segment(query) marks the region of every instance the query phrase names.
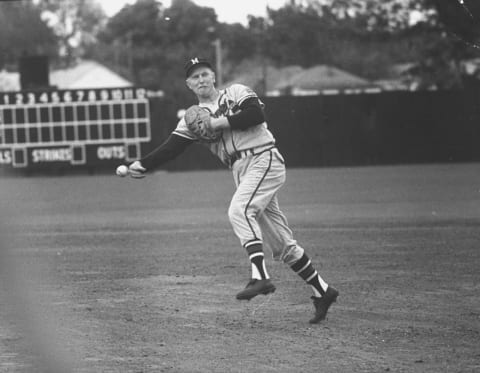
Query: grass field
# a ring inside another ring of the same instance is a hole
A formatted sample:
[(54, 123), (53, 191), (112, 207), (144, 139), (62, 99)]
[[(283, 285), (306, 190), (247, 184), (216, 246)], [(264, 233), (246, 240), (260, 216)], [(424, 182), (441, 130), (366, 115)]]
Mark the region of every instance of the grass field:
[(246, 285), (251, 267), (225, 216), (234, 185), (229, 170), (174, 173), (158, 172), (142, 180), (120, 179), (112, 175), (14, 178), (0, 178), (2, 239), (0, 310), (0, 372), (125, 372), (480, 372), (480, 164), (456, 164), (353, 168), (291, 169), (278, 197), (299, 242), (309, 253), (323, 277), (341, 292), (323, 324), (312, 326), (307, 323), (312, 314), (311, 291), (288, 267), (267, 257), (267, 265), (278, 290), (271, 297), (260, 296), (247, 303), (235, 301), (235, 294)]

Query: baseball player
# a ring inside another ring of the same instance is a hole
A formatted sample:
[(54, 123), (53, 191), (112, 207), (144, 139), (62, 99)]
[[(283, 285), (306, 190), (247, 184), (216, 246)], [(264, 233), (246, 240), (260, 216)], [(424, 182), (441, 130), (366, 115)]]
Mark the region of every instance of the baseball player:
[[(284, 159), (275, 145), (275, 138), (267, 128), (262, 103), (254, 91), (242, 84), (234, 84), (223, 90), (218, 90), (215, 85), (215, 73), (210, 63), (203, 58), (193, 58), (185, 64), (186, 85), (198, 98), (197, 118), (189, 119), (187, 114), (179, 121), (177, 126), (166, 140), (148, 155), (130, 164), (127, 170), (131, 177), (142, 178), (149, 171), (182, 153), (190, 144), (198, 142), (206, 146), (226, 165), (232, 170), (236, 188), (228, 210), (228, 216), (234, 231), (247, 253), (251, 266), (251, 279), (245, 288), (236, 295), (237, 300), (249, 300), (260, 294), (266, 295), (275, 291), (275, 286), (271, 280), (265, 264), (264, 250), (267, 246), (272, 252), (274, 259), (283, 261), (312, 288), (315, 313), (309, 323), (318, 323), (325, 318), (328, 310), (339, 294), (337, 290), (327, 284), (317, 272), (307, 254), (294, 238), (286, 218), (279, 207), (277, 193), (285, 181), (286, 173)], [(210, 137), (204, 138), (191, 125), (195, 120)], [(209, 114), (199, 119), (199, 111)]]

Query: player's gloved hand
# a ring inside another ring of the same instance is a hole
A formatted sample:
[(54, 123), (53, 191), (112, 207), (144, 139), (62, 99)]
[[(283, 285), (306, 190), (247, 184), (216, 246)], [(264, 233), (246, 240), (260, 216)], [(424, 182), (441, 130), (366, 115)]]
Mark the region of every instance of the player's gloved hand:
[(135, 161), (129, 165), (129, 175), (133, 178), (144, 178), (146, 175), (146, 170), (139, 161)]
[(207, 142), (214, 142), (219, 140), (221, 136), (221, 131), (215, 132), (212, 127), (211, 122), (212, 118), (210, 112), (205, 108), (201, 107), (197, 105), (191, 105), (185, 112), (184, 117), (185, 123), (191, 132), (197, 136), (201, 140)]

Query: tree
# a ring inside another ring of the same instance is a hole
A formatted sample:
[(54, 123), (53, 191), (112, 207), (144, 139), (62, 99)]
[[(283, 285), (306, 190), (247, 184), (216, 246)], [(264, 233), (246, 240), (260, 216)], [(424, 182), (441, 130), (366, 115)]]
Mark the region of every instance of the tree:
[(0, 2), (0, 69), (6, 67), (12, 68), (17, 66), (18, 60), (23, 54), (37, 54), (46, 55), (54, 59), (57, 55), (55, 46), (56, 42), (56, 37), (52, 31), (41, 19), (40, 11), (32, 4), (28, 2)]
[(449, 1), (441, 0), (428, 0), (427, 3), (432, 5), (436, 9), (437, 15), (437, 21), (445, 30), (464, 42), (471, 45), (471, 46), (480, 47), (480, 4), (478, 1), (466, 0)]
[(190, 0), (174, 0), (169, 8), (165, 8), (160, 2), (153, 0), (138, 0), (133, 4), (125, 7), (108, 21), (105, 28), (99, 35), (99, 45), (90, 51), (91, 55), (95, 55), (122, 74), (128, 77), (137, 85), (153, 89), (163, 89), (168, 96), (181, 102), (187, 101), (189, 97), (184, 84), (183, 65), (187, 59), (195, 55), (200, 55), (213, 60), (214, 56), (214, 49), (211, 43), (218, 32), (218, 23), (216, 14), (212, 8), (198, 6)]
[[(346, 2), (342, 0), (336, 0), (327, 5), (321, 5), (317, 2), (307, 2), (291, 4), (276, 10), (269, 9), (265, 23), (268, 42), (265, 51), (271, 61), (277, 61), (279, 66), (297, 64), (307, 67), (318, 64), (331, 64), (358, 74), (367, 78), (375, 79), (388, 70), (389, 65), (395, 62), (406, 62), (405, 58), (415, 58), (418, 50), (412, 52), (412, 45), (420, 46), (420, 43), (408, 43), (418, 37), (404, 32), (410, 29), (400, 21), (406, 18), (405, 13), (400, 12), (399, 20), (395, 23), (385, 20), (381, 21), (382, 15), (386, 17), (389, 12), (381, 12), (377, 10), (373, 13), (368, 10), (374, 4), (368, 0), (364, 2)], [(358, 4), (363, 3), (363, 8)]]
[(467, 77), (462, 66), (463, 61), (479, 56), (480, 46), (480, 8), (478, 2), (466, 0), (465, 1), (425, 0), (423, 4), (433, 10), (430, 19), (430, 32), (434, 34), (429, 43), (424, 45), (419, 54), (416, 66), (412, 73), (417, 76), (421, 87), (435, 86), (442, 89), (463, 88)]
[(318, 64), (331, 64), (372, 80), (380, 79), (387, 75), (391, 66), (400, 63), (417, 63), (417, 68), (412, 71), (423, 86), (451, 87), (459, 82), (458, 63), (461, 59), (474, 55), (477, 51), (448, 34), (441, 8), (442, 2), (456, 0), (385, 0), (380, 3), (376, 0), (296, 0), (278, 9), (268, 9), (266, 18), (250, 16), (248, 26), (218, 23), (214, 9), (200, 6), (189, 0), (173, 0), (170, 7), (164, 7), (161, 2), (153, 0), (138, 0), (134, 4), (125, 6), (121, 11), (109, 20), (98, 36), (98, 42), (87, 49), (87, 54), (103, 62), (138, 85), (154, 89), (163, 89), (169, 97), (184, 103), (189, 97), (184, 85), (183, 63), (194, 54), (215, 60), (212, 42), (220, 37), (222, 42), (224, 79), (232, 78), (237, 66), (266, 65), (274, 64), (278, 67), (295, 64), (308, 67)]
[(426, 4), (424, 0), (384, 0), (380, 2), (377, 0), (327, 0), (320, 2), (313, 0), (305, 0), (299, 3), (305, 3), (310, 7), (317, 10), (319, 14), (330, 13), (340, 20), (349, 19), (354, 19), (359, 27), (365, 31), (384, 32), (396, 32), (409, 28), (415, 23), (421, 20), (426, 21), (431, 14), (432, 9)]
[(399, 63), (416, 63), (417, 68), (412, 71), (421, 86), (435, 86), (443, 88), (452, 88), (462, 85), (460, 61), (479, 54), (480, 46), (475, 40), (480, 40), (479, 23), (480, 3), (469, 0), (462, 1), (448, 0), (386, 0), (379, 3), (377, 0), (328, 0), (322, 1), (305, 0), (297, 1), (277, 10), (269, 10), (266, 22), (270, 48), (265, 51), (273, 61), (277, 61), (280, 65), (296, 63), (307, 67), (313, 64), (323, 63), (332, 64), (371, 79), (377, 79), (388, 73), (389, 67)]
[(39, 1), (37, 6), (41, 10), (43, 19), (47, 22), (57, 36), (59, 41), (59, 53), (66, 65), (70, 65), (78, 58), (82, 56), (86, 48), (96, 42), (96, 36), (106, 22), (106, 16), (100, 5), (94, 0), (51, 0), (47, 1)]

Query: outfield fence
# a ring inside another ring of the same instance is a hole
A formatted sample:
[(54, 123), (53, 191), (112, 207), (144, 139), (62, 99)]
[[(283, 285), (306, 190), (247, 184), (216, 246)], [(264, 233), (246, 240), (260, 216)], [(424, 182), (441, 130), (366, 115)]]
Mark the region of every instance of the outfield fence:
[[(288, 167), (317, 167), (456, 162), (474, 162), (480, 160), (480, 93), (478, 89), (459, 91), (383, 91), (339, 93), (326, 92), (316, 96), (263, 97), (268, 124), (286, 158)], [(0, 102), (0, 169), (24, 172), (86, 170), (92, 172), (110, 170), (118, 164), (130, 161), (148, 153), (165, 140), (176, 125), (179, 105), (165, 97), (158, 97), (140, 88), (111, 90), (82, 90), (39, 92), (19, 92), (3, 93)], [(169, 170), (213, 169), (223, 167), (204, 147), (194, 145), (178, 158), (162, 167)]]

